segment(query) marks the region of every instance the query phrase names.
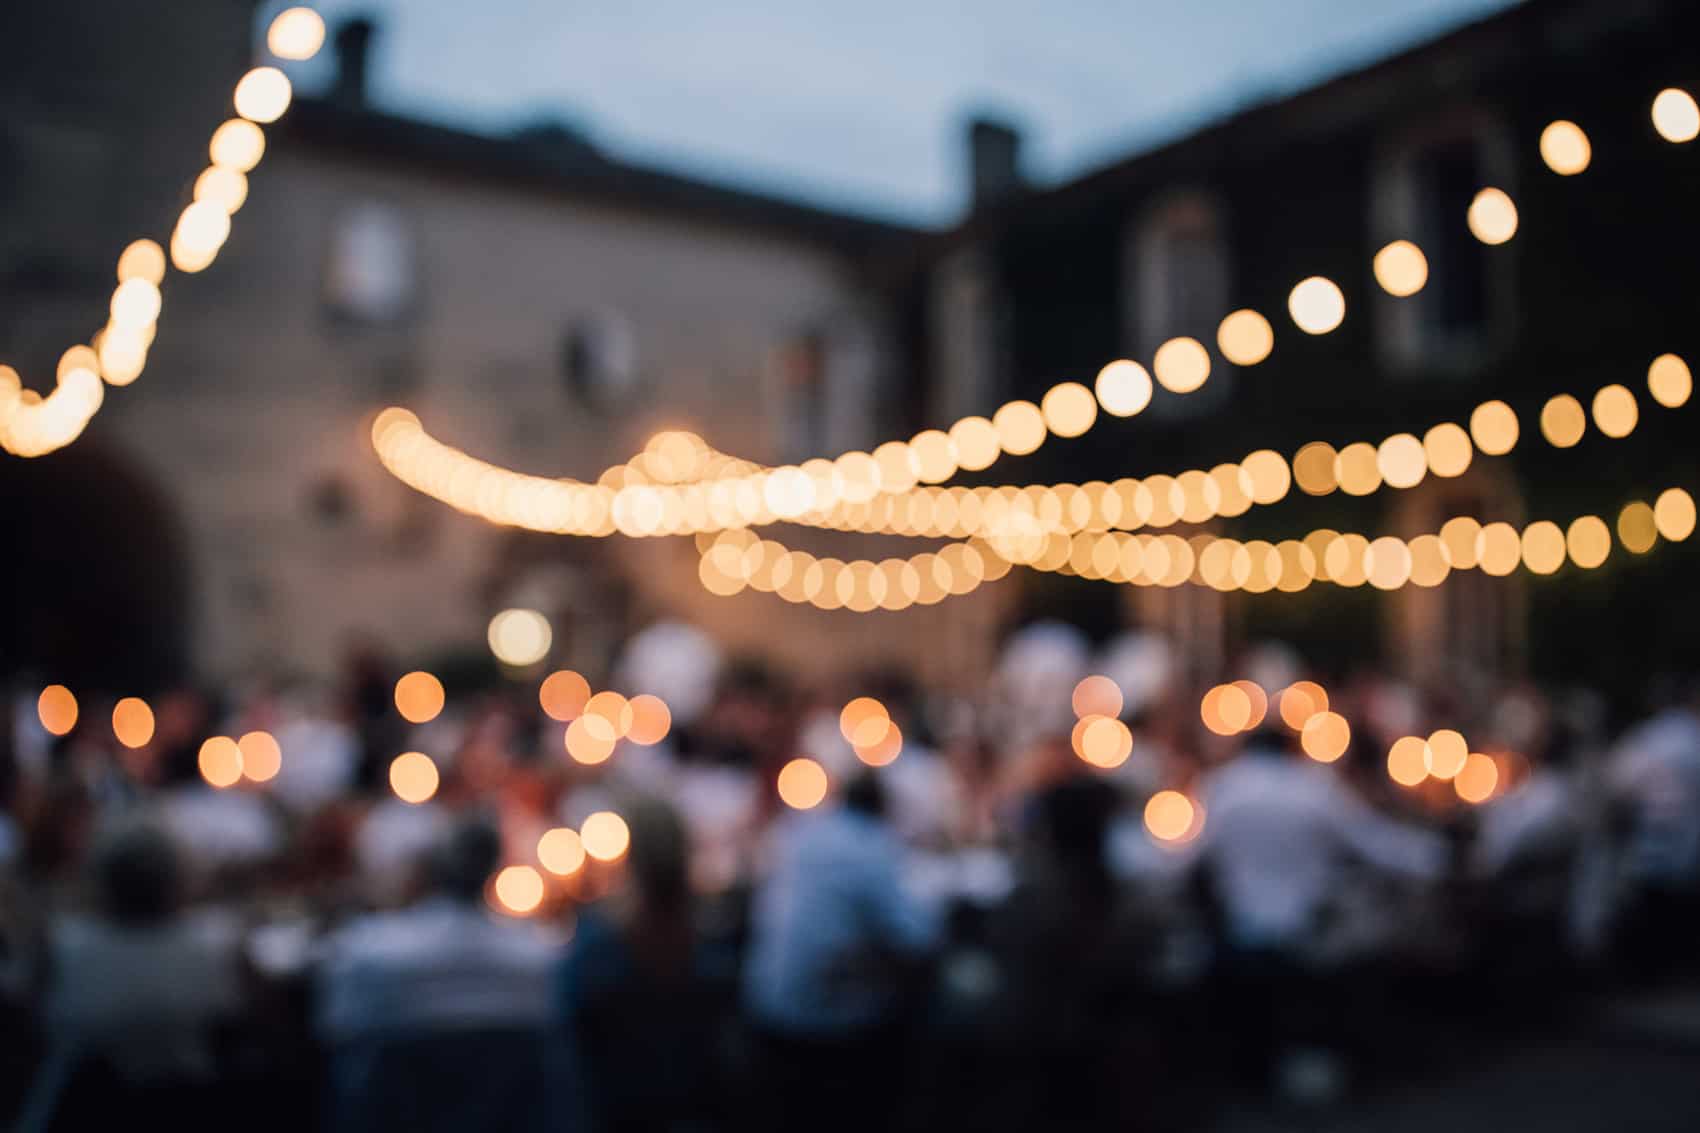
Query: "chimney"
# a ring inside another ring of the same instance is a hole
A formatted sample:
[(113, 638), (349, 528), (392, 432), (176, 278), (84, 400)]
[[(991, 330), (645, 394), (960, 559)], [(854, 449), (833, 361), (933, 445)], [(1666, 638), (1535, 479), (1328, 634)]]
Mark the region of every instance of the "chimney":
[(969, 124), (968, 136), (971, 182), (970, 210), (975, 213), (1018, 196), (1026, 187), (1020, 169), (1020, 132), (1008, 123), (989, 118), (975, 117)]
[(349, 106), (363, 106), (367, 103), (370, 47), (377, 30), (376, 24), (370, 17), (358, 16), (343, 22), (336, 31), (334, 41), (337, 69), (331, 92), (332, 101)]

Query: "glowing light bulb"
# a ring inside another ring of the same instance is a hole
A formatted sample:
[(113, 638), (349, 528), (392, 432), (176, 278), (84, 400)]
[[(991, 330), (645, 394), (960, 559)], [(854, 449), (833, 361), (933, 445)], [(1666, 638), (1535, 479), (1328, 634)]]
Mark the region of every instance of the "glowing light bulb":
[(117, 267), (117, 276), (120, 283), (133, 279), (141, 279), (156, 286), (162, 281), (166, 266), (165, 254), (159, 244), (152, 240), (143, 238), (132, 242), (120, 256)]
[(246, 733), (236, 741), (241, 755), (241, 769), (244, 776), (254, 782), (269, 782), (281, 771), (282, 753), (278, 741), (268, 732), (260, 730)]
[(1493, 400), (1482, 404), (1472, 412), (1469, 428), (1471, 435), (1478, 449), (1488, 455), (1502, 455), (1514, 449), (1519, 437), (1519, 425), (1514, 411), (1502, 401)]
[(125, 697), (115, 704), (112, 716), (112, 725), (115, 737), (123, 746), (133, 749), (143, 747), (153, 738), (155, 723), (153, 711), (145, 701), (136, 697)]
[(1256, 310), (1242, 309), (1228, 314), (1219, 325), (1217, 335), (1218, 346), (1224, 358), (1234, 365), (1249, 367), (1263, 362), (1272, 352), (1274, 341), (1273, 329), (1267, 319)]
[(199, 750), (197, 759), (198, 769), (204, 781), (213, 788), (222, 789), (232, 786), (242, 779), (244, 767), (243, 755), (236, 741), (226, 736), (215, 736), (206, 740)]
[(1174, 790), (1161, 790), (1152, 795), (1144, 808), (1143, 817), (1146, 828), (1153, 837), (1164, 842), (1180, 842), (1195, 834), (1197, 812), (1193, 803), (1186, 795)]
[(1077, 718), (1095, 714), (1112, 718), (1118, 717), (1122, 710), (1124, 698), (1120, 688), (1114, 680), (1104, 675), (1092, 675), (1082, 679), (1076, 686), (1071, 697), (1071, 703)]
[(1302, 281), (1291, 290), (1288, 302), (1289, 312), (1295, 324), (1306, 333), (1316, 335), (1329, 333), (1340, 326), (1345, 316), (1345, 299), (1338, 285), (1325, 277), (1313, 276)]
[(1425, 758), (1428, 775), (1441, 780), (1452, 780), (1464, 769), (1468, 756), (1468, 746), (1463, 736), (1455, 730), (1443, 729), (1434, 732), (1427, 738)]
[(1632, 392), (1622, 385), (1614, 384), (1602, 388), (1596, 394), (1592, 403), (1592, 415), (1596, 426), (1604, 435), (1616, 439), (1628, 436), (1637, 425), (1639, 416), (1638, 405)]
[(1564, 448), (1572, 447), (1580, 441), (1586, 429), (1586, 415), (1579, 401), (1571, 395), (1563, 394), (1549, 399), (1543, 407), (1540, 418), (1540, 425), (1544, 437), (1553, 447)]
[(1691, 495), (1682, 488), (1671, 488), (1662, 493), (1655, 502), (1653, 509), (1655, 522), (1659, 535), (1671, 541), (1684, 541), (1693, 533), (1696, 523), (1696, 505)]
[(422, 671), (414, 671), (403, 676), (397, 681), (394, 692), (394, 701), (400, 715), (409, 722), (417, 724), (431, 721), (442, 711), (445, 701), (445, 694), (441, 682), (432, 674)]
[(244, 118), (226, 120), (214, 133), (208, 148), (211, 164), (227, 167), (244, 174), (256, 166), (263, 155), (265, 147), (264, 133), (259, 126)]
[(580, 839), (585, 850), (591, 858), (604, 863), (616, 861), (626, 853), (630, 844), (630, 831), (625, 821), (616, 813), (609, 811), (600, 811), (587, 816), (580, 828)]
[(1492, 758), (1481, 753), (1469, 753), (1463, 768), (1453, 781), (1454, 789), (1458, 797), (1466, 803), (1479, 804), (1491, 798), (1497, 789), (1499, 778), (1498, 766)]
[(1700, 135), (1700, 106), (1687, 91), (1676, 88), (1666, 88), (1656, 96), (1652, 105), (1652, 120), (1656, 130), (1665, 140), (1675, 143), (1688, 143)]
[(1619, 541), (1633, 554), (1644, 554), (1651, 550), (1659, 536), (1656, 517), (1653, 507), (1642, 501), (1635, 501), (1625, 506), (1618, 515), (1617, 528)]
[(1691, 396), (1693, 383), (1690, 368), (1680, 356), (1666, 353), (1656, 358), (1650, 366), (1647, 379), (1649, 390), (1656, 401), (1669, 409), (1683, 406)]
[(507, 609), (496, 614), (489, 623), (487, 639), (494, 656), (504, 664), (517, 668), (522, 668), (540, 661), (547, 655), (552, 643), (552, 632), (548, 621), (542, 613), (528, 609)]
[(1314, 714), (1306, 721), (1301, 731), (1301, 746), (1307, 756), (1319, 762), (1328, 763), (1338, 760), (1348, 749), (1351, 737), (1350, 728), (1345, 718), (1331, 711), (1322, 711)]
[(293, 94), (289, 79), (278, 69), (267, 66), (253, 68), (238, 81), (234, 94), (234, 105), (238, 114), (251, 121), (263, 124), (274, 122), (287, 110)]
[(1045, 420), (1038, 406), (1026, 401), (1013, 401), (1004, 405), (994, 414), (993, 423), (1003, 450), (1011, 455), (1025, 455), (1034, 451), (1042, 445), (1046, 435)]
[(1109, 363), (1101, 369), (1095, 381), (1095, 392), (1100, 405), (1106, 412), (1119, 417), (1131, 417), (1143, 411), (1150, 403), (1153, 393), (1152, 380), (1145, 368), (1135, 361), (1120, 359)]
[(1419, 785), (1428, 778), (1429, 755), (1426, 742), (1418, 736), (1404, 736), (1394, 742), (1389, 751), (1387, 765), (1390, 778), (1401, 786), (1412, 787)]
[(215, 165), (209, 167), (198, 176), (193, 189), (193, 196), (196, 201), (204, 201), (217, 207), (227, 215), (231, 215), (240, 209), (247, 197), (248, 185), (246, 176), (232, 168)]
[(1550, 169), (1563, 176), (1571, 176), (1586, 171), (1591, 160), (1591, 145), (1585, 132), (1572, 121), (1558, 120), (1549, 124), (1540, 135), (1539, 148), (1543, 160)]
[(1508, 242), (1515, 235), (1518, 225), (1518, 215), (1514, 202), (1504, 191), (1491, 187), (1480, 190), (1473, 199), (1467, 211), (1467, 222), (1471, 232), (1483, 244), (1495, 246)]
[(1566, 545), (1569, 558), (1579, 566), (1588, 569), (1598, 568), (1610, 554), (1611, 540), (1610, 531), (1603, 519), (1597, 516), (1585, 515), (1574, 520), (1566, 531)]
[(43, 728), (52, 735), (61, 736), (68, 734), (75, 726), (79, 711), (77, 699), (65, 685), (53, 684), (43, 689), (38, 699), (38, 717)]
[(1097, 403), (1092, 392), (1078, 382), (1064, 382), (1052, 387), (1042, 399), (1041, 410), (1047, 426), (1052, 433), (1060, 437), (1076, 437), (1088, 431), (1096, 419)]
[(410, 804), (421, 804), (431, 799), (438, 789), (440, 778), (436, 764), (424, 753), (413, 751), (403, 753), (392, 760), (389, 770), (389, 780), (392, 790), (399, 799)]
[(1426, 257), (1417, 245), (1407, 240), (1399, 240), (1388, 244), (1375, 254), (1373, 269), (1377, 281), (1387, 293), (1396, 297), (1408, 297), (1422, 290), (1428, 280), (1428, 265)]
[(271, 53), (280, 58), (291, 60), (308, 60), (320, 50), (325, 38), (325, 27), (322, 17), (310, 7), (296, 6), (285, 10), (275, 17), (268, 29), (267, 46)]
[(113, 294), (110, 304), (110, 315), (112, 324), (117, 327), (130, 330), (137, 330), (155, 322), (161, 310), (161, 296), (157, 287), (146, 279), (132, 278), (118, 285)]
[(549, 675), (541, 684), (539, 690), (540, 705), (545, 713), (555, 721), (568, 722), (580, 716), (591, 696), (590, 686), (583, 676), (571, 670), (559, 670)]
[(541, 875), (532, 867), (525, 865), (510, 865), (499, 871), (494, 880), (493, 889), (497, 900), (503, 910), (516, 915), (526, 915), (536, 910), (542, 902), (545, 891)]
[(1206, 382), (1210, 373), (1210, 360), (1207, 352), (1201, 343), (1191, 337), (1176, 337), (1165, 342), (1156, 350), (1152, 368), (1158, 383), (1172, 392), (1184, 394), (1197, 390)]
[(659, 743), (667, 736), (671, 726), (671, 711), (661, 698), (650, 694), (641, 694), (628, 701), (632, 718), (626, 738), (639, 745), (651, 745)]
[(1554, 573), (1565, 562), (1566, 544), (1564, 533), (1556, 524), (1549, 521), (1538, 521), (1525, 528), (1522, 538), (1522, 553), (1525, 566), (1534, 573), (1544, 575)]
[(777, 781), (778, 794), (785, 805), (798, 810), (812, 809), (824, 800), (828, 789), (828, 778), (820, 764), (812, 759), (800, 757), (790, 761), (780, 770)]
[(557, 827), (547, 831), (538, 839), (537, 854), (540, 864), (551, 873), (560, 876), (569, 876), (581, 870), (586, 858), (586, 853), (579, 833), (567, 827)]

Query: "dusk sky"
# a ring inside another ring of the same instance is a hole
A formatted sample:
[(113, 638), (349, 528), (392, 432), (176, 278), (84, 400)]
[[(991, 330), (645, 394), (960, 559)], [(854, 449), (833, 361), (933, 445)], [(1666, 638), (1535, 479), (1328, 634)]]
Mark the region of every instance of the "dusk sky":
[(961, 123), (970, 111), (989, 109), (1025, 130), (1027, 173), (1040, 182), (1068, 177), (1232, 110), (1302, 86), (1496, 10), (1514, 0), (1119, 0), (861, 0), (854, 4), (678, 0), (585, 3), (563, 0), (322, 0), (316, 6), (333, 22), (358, 10), (375, 14), (383, 25), (375, 56), (376, 98), (392, 109), (495, 132), (548, 117), (575, 123), (613, 155), (692, 174), (922, 224), (950, 223), (964, 203)]

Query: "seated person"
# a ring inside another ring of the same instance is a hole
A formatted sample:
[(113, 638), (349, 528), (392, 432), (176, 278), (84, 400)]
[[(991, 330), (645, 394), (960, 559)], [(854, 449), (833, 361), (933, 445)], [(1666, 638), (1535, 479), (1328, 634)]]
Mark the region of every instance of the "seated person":
[(486, 822), (468, 821), (453, 829), (430, 857), (432, 892), (409, 908), (357, 918), (327, 940), (317, 975), (316, 1027), (329, 1048), (333, 1117), (338, 1128), (479, 1129), (536, 1128), (545, 1122), (543, 1050), (555, 945), (533, 925), (502, 919), (484, 907), (485, 885), (501, 860), (500, 834)]

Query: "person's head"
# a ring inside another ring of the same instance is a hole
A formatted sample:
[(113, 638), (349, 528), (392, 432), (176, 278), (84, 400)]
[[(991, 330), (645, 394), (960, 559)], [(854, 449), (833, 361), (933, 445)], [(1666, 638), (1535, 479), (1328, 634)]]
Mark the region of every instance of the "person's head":
[(431, 860), (431, 876), (435, 890), (454, 900), (471, 903), (481, 900), (485, 885), (500, 861), (502, 849), (500, 834), (494, 824), (480, 817), (461, 820), (451, 828), (434, 850)]
[(845, 808), (852, 813), (874, 819), (884, 818), (887, 803), (884, 785), (872, 770), (864, 770), (853, 777), (845, 786), (843, 800)]
[(682, 820), (672, 807), (659, 799), (645, 798), (634, 802), (624, 810), (630, 837), (627, 865), (630, 880), (644, 904), (653, 907), (677, 906), (689, 898), (689, 838)]
[(101, 836), (91, 861), (100, 909), (115, 923), (143, 927), (168, 920), (176, 911), (181, 900), (184, 881), (182, 863), (177, 848), (164, 830), (148, 823), (134, 823), (118, 827)]
[(1274, 712), (1270, 712), (1265, 718), (1246, 738), (1242, 748), (1244, 752), (1258, 752), (1296, 756), (1300, 753), (1292, 733), (1283, 726)]
[(1037, 847), (1053, 864), (1083, 883), (1096, 886), (1108, 880), (1105, 846), (1109, 823), (1116, 805), (1115, 791), (1101, 779), (1086, 775), (1076, 775), (1052, 785), (1034, 799), (1033, 836)]

